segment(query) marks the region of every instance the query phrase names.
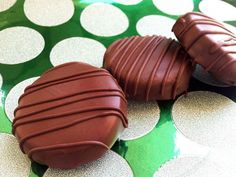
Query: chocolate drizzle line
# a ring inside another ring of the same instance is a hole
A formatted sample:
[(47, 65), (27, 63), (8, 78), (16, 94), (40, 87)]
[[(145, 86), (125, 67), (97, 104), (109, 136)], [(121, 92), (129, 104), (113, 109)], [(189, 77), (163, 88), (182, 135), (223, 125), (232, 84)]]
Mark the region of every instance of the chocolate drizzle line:
[[(16, 128), (18, 127), (16, 126), (22, 125), (26, 123), (30, 123), (44, 120), (49, 119), (61, 117), (61, 113), (60, 116), (55, 116), (55, 115), (50, 117), (46, 117), (34, 119), (26, 120), (27, 121), (22, 121), (23, 118), (28, 118), (26, 117), (41, 113), (44, 111), (46, 111), (60, 107), (64, 105), (66, 105), (77, 102), (86, 100), (91, 99), (103, 97), (110, 96), (118, 96), (120, 95), (111, 94), (109, 95), (105, 95), (95, 96), (88, 98), (83, 99), (74, 101), (68, 103), (62, 104), (52, 107), (29, 114), (19, 117), (16, 118), (18, 118), (17, 120), (21, 119), (21, 121), (16, 123), (17, 122), (13, 123), (13, 133), (14, 133)], [(127, 128), (127, 122), (124, 118), (124, 114), (122, 114), (121, 118), (122, 118), (121, 120), (125, 128), (126, 126)], [(80, 111), (82, 112), (75, 112), (78, 113), (84, 113), (84, 111)], [(66, 115), (70, 115), (68, 114), (63, 114), (64, 116)], [(70, 114), (74, 114), (73, 112)], [(102, 108), (101, 110), (103, 110)]]
[[(180, 77), (184, 70), (186, 65), (185, 64), (187, 56), (187, 54), (186, 52), (184, 57), (185, 58), (183, 58), (180, 66), (178, 71), (177, 78), (175, 81), (174, 86), (173, 93), (173, 97), (175, 100), (176, 96), (176, 92), (180, 78)], [(187, 62), (189, 62), (188, 60)]]
[[(148, 48), (149, 46), (153, 45), (153, 41), (157, 38), (153, 37), (149, 40), (146, 39), (148, 41), (146, 42), (144, 37), (143, 39), (142, 39), (140, 43), (143, 43), (141, 42), (145, 43), (145, 46), (141, 49), (143, 50), (139, 51), (139, 55), (135, 58), (130, 66), (130, 68), (125, 79), (124, 89), (125, 93), (127, 91), (127, 87), (129, 79), (131, 72), (135, 69), (136, 65), (144, 53)], [(131, 56), (132, 56), (133, 52), (135, 52), (136, 48), (134, 48), (132, 53), (131, 51), (130, 54), (126, 59), (126, 61), (129, 61)], [(124, 67), (126, 64), (126, 63), (122, 66)], [(139, 71), (140, 73), (140, 70)]]
[[(122, 66), (120, 66), (118, 71), (117, 72), (117, 79), (119, 83), (120, 79), (120, 76), (122, 72), (129, 60), (137, 49), (138, 48), (143, 44), (147, 43), (146, 42), (144, 37), (142, 40), (138, 41), (137, 42), (137, 43), (133, 49), (131, 50), (133, 51), (129, 51), (129, 55), (126, 57), (124, 57), (125, 52), (124, 54), (123, 52), (123, 58), (122, 56), (120, 62), (121, 60), (121, 62), (118, 64), (122, 63)], [(139, 55), (137, 58), (136, 56), (136, 61), (134, 61), (130, 67), (131, 68), (128, 73), (127, 77), (129, 77), (130, 70), (131, 72), (133, 68), (133, 67), (138, 59), (139, 59)], [(142, 55), (145, 50), (147, 46), (145, 46), (140, 53)], [(125, 84), (124, 91), (126, 91), (126, 86)], [(126, 61), (122, 62), (124, 60)]]
[[(177, 58), (178, 53), (180, 52), (181, 46), (178, 46), (178, 47), (175, 51), (173, 58), (169, 66), (168, 67), (166, 72), (163, 78), (162, 84), (161, 87), (161, 95), (163, 95), (165, 90), (163, 89), (165, 89), (165, 85), (167, 81), (166, 80), (168, 77), (172, 69)], [(173, 90), (173, 99), (174, 97), (175, 99), (175, 95), (174, 92), (176, 91), (174, 91), (177, 86), (177, 84)]]
[[(76, 120), (69, 122), (71, 123), (60, 125), (61, 126), (56, 126), (52, 128), (45, 129), (45, 130), (33, 133), (26, 136), (22, 138), (21, 139), (19, 143), (20, 145), (21, 150), (24, 151), (23, 148), (24, 142), (32, 138), (52, 132), (67, 128), (68, 128), (75, 125), (91, 119), (99, 118), (103, 118), (103, 116), (110, 116), (114, 115), (120, 117), (121, 117), (120, 114), (115, 113), (117, 112), (107, 112), (102, 114), (100, 113), (96, 115), (86, 117)], [(93, 110), (91, 109), (87, 110), (89, 111)], [(32, 122), (28, 122), (30, 123), (34, 122), (33, 120)], [(67, 116), (70, 115), (70, 114), (67, 114)], [(52, 118), (56, 118), (58, 117), (54, 117)], [(106, 110), (108, 109), (103, 109)], [(118, 110), (113, 110), (116, 111)], [(74, 113), (70, 113), (72, 114)], [(121, 119), (122, 121), (122, 118)]]
[(111, 76), (107, 73), (103, 73), (99, 74), (92, 74), (83, 76), (79, 75), (76, 78), (76, 76), (66, 79), (61, 79), (57, 81), (51, 81), (47, 83), (43, 84), (37, 85), (31, 88), (29, 87), (25, 89), (25, 93), (19, 98), (19, 101), (25, 96), (39, 90), (52, 86), (59, 84), (61, 84), (72, 81), (76, 81), (80, 79), (85, 79), (93, 77), (103, 76), (107, 76), (109, 77)]
[(153, 71), (152, 69), (151, 76), (149, 78), (146, 91), (146, 100), (148, 100), (150, 92), (152, 85), (152, 81), (153, 83), (154, 76), (158, 69), (163, 59), (166, 54), (172, 43), (173, 42), (175, 41), (168, 39), (168, 43), (163, 49), (160, 54), (160, 57), (159, 55), (155, 65), (154, 66)]
[(224, 31), (220, 32), (219, 30), (219, 32), (207, 30), (205, 31), (200, 33), (199, 36), (196, 37), (194, 41), (190, 44), (188, 45), (190, 46), (186, 47), (186, 50), (189, 51), (194, 44), (202, 37), (206, 35), (213, 34), (215, 35), (220, 34), (229, 35), (233, 37), (234, 37), (234, 35), (227, 32), (222, 32)]
[[(103, 92), (117, 92), (120, 94), (113, 94), (113, 96), (120, 96), (123, 101), (126, 102), (128, 101), (124, 98), (123, 92), (122, 92), (118, 90), (112, 89), (92, 89), (94, 90), (89, 90), (75, 93), (73, 94), (69, 94), (65, 96), (61, 97), (57, 97), (53, 99), (41, 101), (29, 104), (27, 104), (23, 106), (19, 106), (15, 109), (14, 113), (15, 115), (17, 111), (21, 109), (27, 108), (38, 105), (45, 103), (47, 103), (60, 100), (76, 96), (89, 93), (98, 92), (98, 93)], [(75, 100), (76, 102), (78, 101), (82, 101), (87, 99), (85, 98), (83, 99)], [(67, 104), (74, 103), (72, 102), (67, 102), (69, 103), (65, 103)], [(62, 106), (66, 104), (61, 104)], [(31, 114), (27, 114), (27, 116), (29, 115)], [(17, 118), (13, 119), (16, 120), (16, 119)], [(100, 97), (102, 96), (97, 96)], [(93, 97), (88, 97), (91, 98)], [(59, 106), (61, 105), (56, 105)], [(51, 107), (54, 108), (56, 107)], [(49, 110), (48, 108), (47, 110)], [(14, 124), (14, 121), (13, 122)]]
[(145, 59), (140, 69), (136, 78), (138, 79), (136, 81), (135, 79), (134, 95), (136, 95), (138, 90), (138, 87), (140, 84), (139, 85), (141, 77), (145, 67), (147, 66), (147, 64), (150, 60), (153, 55), (154, 52), (164, 39), (165, 38), (159, 37), (161, 38), (157, 38), (155, 42), (153, 42), (153, 44), (150, 48), (150, 50), (146, 60)]
[[(123, 112), (116, 108), (110, 107), (89, 107), (91, 108), (83, 109), (82, 109), (78, 111), (74, 111), (66, 112), (55, 114), (51, 114), (51, 115), (33, 119), (28, 120), (24, 121), (23, 122), (22, 119), (24, 119), (29, 118), (25, 116), (19, 117), (17, 117), (17, 120), (20, 120), (22, 121), (19, 123), (15, 122), (13, 125), (13, 133), (14, 133), (17, 126), (27, 123), (29, 123), (41, 121), (49, 119), (62, 118), (65, 116), (69, 116), (75, 114), (83, 113), (96, 110), (96, 111), (101, 110), (113, 110), (118, 112), (122, 115), (119, 117), (123, 118), (121, 120), (126, 128), (127, 126), (127, 121)], [(30, 116), (34, 114), (34, 113), (30, 115)]]
[[(123, 46), (121, 46), (115, 54), (114, 56), (114, 60), (118, 60), (117, 64), (114, 70), (115, 74), (116, 73), (120, 66), (120, 63), (121, 65), (123, 59), (125, 59), (125, 55), (127, 51), (128, 52), (133, 45), (135, 45), (137, 37), (133, 37), (131, 38), (124, 43)], [(125, 49), (124, 50), (124, 51), (121, 50)], [(121, 53), (121, 57), (120, 55)]]
[(198, 25), (205, 25), (203, 24), (207, 25), (211, 25), (214, 26), (219, 27), (225, 30), (231, 34), (232, 32), (226, 28), (221, 24), (217, 22), (210, 19), (206, 19), (200, 20), (201, 19), (198, 19), (194, 20), (186, 27), (185, 28), (179, 35), (179, 37), (182, 37), (184, 34), (185, 33), (189, 31), (193, 26)]
[[(223, 47), (236, 46), (236, 40), (235, 42), (236, 39), (235, 38), (231, 38), (230, 36), (230, 38), (218, 43), (218, 44), (212, 47), (210, 51), (212, 53), (216, 53), (216, 52), (220, 53), (216, 59), (206, 67), (206, 71), (212, 70), (210, 69), (215, 65), (220, 61), (221, 61), (223, 57), (227, 56), (229, 54), (236, 54), (236, 51), (225, 51), (224, 53), (220, 52), (220, 48)], [(221, 71), (229, 65), (233, 63), (234, 62), (236, 62), (236, 60), (231, 60), (227, 62), (223, 64), (223, 65), (218, 68), (218, 71)], [(229, 43), (231, 42), (229, 41), (234, 41), (234, 42)]]

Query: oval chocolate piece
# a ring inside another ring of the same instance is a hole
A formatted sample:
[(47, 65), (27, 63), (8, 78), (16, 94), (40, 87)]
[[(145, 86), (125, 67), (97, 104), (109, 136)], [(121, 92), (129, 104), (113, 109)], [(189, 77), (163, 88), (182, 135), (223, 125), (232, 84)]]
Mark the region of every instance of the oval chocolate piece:
[(219, 22), (201, 13), (191, 12), (179, 18), (173, 27), (172, 31), (173, 31), (180, 42), (187, 51), (193, 58), (195, 62), (201, 65), (208, 71), (212, 74), (214, 78), (220, 81), (229, 85), (236, 85), (236, 34), (234, 34), (229, 30), (225, 26)]
[(139, 100), (163, 100), (174, 99), (178, 95), (188, 90), (189, 81), (194, 68), (191, 62), (190, 57), (179, 44), (174, 40), (159, 36), (147, 36), (143, 37), (137, 36), (132, 37), (126, 38), (117, 41), (112, 44), (105, 53), (104, 62), (104, 67), (111, 72), (111, 74), (115, 77), (127, 96)]
[(87, 64), (77, 62), (73, 62), (58, 66), (46, 72), (37, 80), (31, 85), (26, 88), (24, 93), (19, 100), (19, 105), (15, 111), (15, 118), (13, 122), (13, 132), (19, 141), (22, 151), (27, 154), (33, 160), (41, 164), (47, 165), (53, 168), (61, 168), (65, 169), (78, 167), (80, 165), (97, 159), (105, 153), (114, 143), (120, 134), (127, 125), (127, 102), (123, 92), (117, 83), (115, 79), (111, 76), (109, 72), (103, 69), (94, 67)]

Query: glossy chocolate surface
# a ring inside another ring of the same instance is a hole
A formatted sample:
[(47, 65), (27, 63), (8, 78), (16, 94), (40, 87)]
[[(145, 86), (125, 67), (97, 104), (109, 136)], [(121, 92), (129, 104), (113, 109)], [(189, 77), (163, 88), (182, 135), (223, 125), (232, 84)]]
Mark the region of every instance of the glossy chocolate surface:
[(31, 85), (26, 88), (24, 93), (19, 100), (19, 105), (15, 111), (15, 118), (13, 122), (13, 132), (19, 141), (21, 150), (33, 160), (41, 164), (47, 165), (53, 168), (61, 168), (65, 169), (78, 167), (80, 165), (97, 159), (105, 153), (114, 143), (119, 135), (127, 125), (127, 103), (123, 92), (113, 77), (106, 70), (94, 67), (87, 64), (77, 62), (73, 62), (58, 66), (46, 72), (37, 80)]
[(179, 44), (174, 40), (159, 36), (147, 36), (143, 37), (137, 36), (126, 38), (114, 42), (106, 51), (104, 59), (104, 67), (115, 77), (127, 96), (134, 99), (147, 101), (152, 100), (163, 100), (174, 99), (178, 95), (188, 90), (189, 81), (194, 67), (192, 65), (190, 57)]
[(187, 51), (193, 58), (195, 62), (201, 65), (215, 77), (216, 79), (229, 85), (236, 85), (236, 34), (234, 34), (229, 30), (225, 26), (219, 22), (205, 15), (200, 13), (190, 12), (183, 16), (178, 19), (172, 30), (180, 42)]

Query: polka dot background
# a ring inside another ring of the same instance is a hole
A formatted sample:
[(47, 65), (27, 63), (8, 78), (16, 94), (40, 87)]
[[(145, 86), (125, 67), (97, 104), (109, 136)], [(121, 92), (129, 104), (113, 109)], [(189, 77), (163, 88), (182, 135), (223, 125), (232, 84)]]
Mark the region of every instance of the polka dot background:
[(112, 5), (103, 3), (94, 3), (96, 4), (92, 4), (87, 7), (82, 11), (80, 20), (82, 25), (85, 29), (86, 30), (91, 33), (98, 36), (114, 36), (124, 32), (128, 27), (129, 24), (128, 19), (124, 12)]
[(133, 177), (133, 173), (127, 162), (121, 157), (116, 153), (112, 151), (108, 151), (106, 154), (96, 161), (90, 163), (82, 166), (76, 169), (70, 170), (59, 170), (51, 169), (49, 168), (43, 177), (69, 177), (67, 176), (76, 177), (82, 177), (80, 176), (87, 177), (98, 177), (96, 176), (107, 177)]
[(120, 139), (125, 140), (130, 140), (134, 139), (139, 138), (149, 133), (156, 125), (159, 120), (160, 112), (158, 105), (156, 102), (141, 103), (130, 100), (128, 102), (128, 110), (129, 126), (127, 129), (126, 128), (122, 134), (121, 133)]
[[(138, 32), (141, 36), (150, 35), (161, 35), (172, 38), (175, 38), (175, 36), (173, 32), (171, 30), (175, 22), (176, 21), (170, 18), (158, 15), (150, 15), (144, 17), (139, 20), (136, 26), (136, 28)], [(152, 26), (152, 28), (149, 27)]]
[(0, 63), (5, 64), (16, 64), (26, 62), (33, 59), (41, 53), (44, 47), (44, 40), (41, 34), (35, 30), (31, 28), (20, 26), (16, 26), (18, 27), (11, 27), (0, 31), (0, 59)]
[(191, 0), (174, 0), (176, 1), (168, 0), (153, 0), (153, 2), (156, 7), (157, 8), (163, 12), (172, 15), (182, 15), (193, 10), (194, 6), (193, 1)]
[(178, 176), (185, 177), (198, 177), (202, 176), (207, 177), (229, 177), (229, 169), (218, 162), (216, 160), (216, 162), (211, 160), (206, 157), (196, 157), (192, 156), (194, 157), (182, 157), (176, 158), (167, 162), (161, 167), (159, 171), (154, 174), (153, 177), (180, 177)]
[(0, 3), (0, 12), (6, 11), (7, 10), (13, 6), (17, 0), (1, 0)]
[(53, 0), (25, 0), (24, 7), (24, 11), (27, 18), (34, 23), (41, 26), (54, 26), (62, 24), (67, 22), (73, 16), (74, 12), (74, 8), (73, 1), (71, 0), (59, 0), (61, 1)]
[(26, 155), (25, 155), (20, 151), (18, 143), (15, 137), (9, 134), (1, 133), (0, 134), (0, 157), (1, 155), (0, 162), (0, 176), (19, 177), (25, 177), (29, 175), (30, 171), (30, 161), (27, 157)]
[[(195, 92), (190, 92), (187, 97), (183, 96), (179, 97), (177, 101), (173, 104), (172, 114), (174, 122), (177, 128), (187, 137), (203, 145), (215, 147), (234, 146), (236, 147), (236, 142), (235, 138), (236, 134), (236, 130), (235, 126), (236, 122), (235, 118), (236, 112), (236, 103), (231, 100), (223, 95), (212, 92), (204, 91), (199, 91)], [(224, 131), (221, 130), (221, 127), (224, 127)]]
[[(221, 21), (232, 21), (236, 20), (236, 7), (228, 3), (221, 0), (203, 0), (199, 5), (199, 7), (200, 11), (211, 17)], [(220, 12), (216, 10), (218, 9), (224, 9), (226, 13), (218, 13)]]
[(134, 35), (162, 35), (168, 37), (175, 38), (171, 29), (177, 18), (189, 11), (200, 11), (223, 22), (232, 32), (236, 33), (236, 21), (235, 14), (236, 2), (232, 1), (210, 0), (84, 0), (28, 0), (22, 1), (18, 0), (0, 0), (0, 86), (1, 90), (0, 117), (0, 176), (20, 176), (24, 177), (71, 176), (109, 176), (162, 177), (185, 173), (192, 177), (208, 175), (214, 176), (231, 174), (233, 168), (236, 164), (236, 154), (231, 150), (235, 148), (235, 108), (236, 100), (235, 87), (227, 87), (216, 81), (202, 68), (198, 69), (191, 80), (188, 97), (181, 96), (175, 101), (140, 103), (129, 100), (129, 128), (125, 130), (109, 152), (99, 160), (74, 170), (65, 171), (49, 169), (36, 163), (31, 163), (27, 157), (19, 150), (16, 139), (11, 134), (11, 122), (14, 117), (13, 113), (18, 103), (18, 98), (23, 92), (25, 87), (37, 79), (35, 78), (51, 67), (70, 61), (82, 61), (102, 68), (103, 56), (107, 47), (115, 40)]
[(3, 81), (3, 79), (0, 73), (0, 88), (1, 88)]
[(5, 105), (5, 110), (6, 114), (10, 120), (11, 122), (14, 118), (14, 111), (18, 105), (18, 100), (20, 97), (24, 92), (25, 88), (34, 82), (38, 77), (33, 77), (35, 78), (30, 78), (23, 81), (19, 83), (12, 88), (8, 94), (6, 98)]
[(142, 0), (115, 0), (115, 2), (126, 5), (132, 5), (140, 3)]
[[(104, 53), (105, 53), (106, 49), (103, 44), (95, 40), (87, 38), (79, 37), (72, 37), (74, 38), (63, 39), (65, 40), (61, 41), (54, 46), (51, 51), (50, 55), (50, 59), (51, 63), (55, 66), (62, 64), (66, 62), (78, 61), (85, 62), (98, 67), (102, 67)], [(96, 51), (97, 52), (92, 52), (92, 51)]]

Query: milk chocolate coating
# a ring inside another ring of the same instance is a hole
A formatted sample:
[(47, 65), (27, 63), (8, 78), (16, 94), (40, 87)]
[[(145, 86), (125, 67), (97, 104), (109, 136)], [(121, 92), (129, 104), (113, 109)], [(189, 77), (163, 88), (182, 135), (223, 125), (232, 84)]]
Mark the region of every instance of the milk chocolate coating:
[(180, 42), (191, 56), (192, 56), (195, 62), (201, 65), (215, 77), (216, 79), (229, 85), (236, 85), (236, 35), (227, 29), (224, 25), (209, 17), (203, 14), (191, 12), (179, 18), (173, 27), (172, 31), (173, 31)]
[(24, 94), (20, 97), (18, 106), (15, 111), (15, 118), (13, 122), (13, 132), (19, 141), (21, 150), (29, 156), (33, 160), (39, 163), (54, 168), (60, 168), (65, 169), (78, 167), (82, 164), (98, 159), (101, 156), (113, 145), (119, 135), (127, 125), (127, 103), (123, 92), (115, 80), (108, 71), (82, 63), (77, 62), (73, 62), (58, 66), (46, 72), (37, 80), (31, 85), (26, 88)]
[(191, 75), (194, 67), (192, 65), (190, 57), (179, 44), (174, 40), (159, 36), (147, 36), (143, 37), (137, 36), (126, 38), (117, 41), (112, 44), (105, 53), (104, 62), (104, 67), (115, 77), (127, 96), (128, 97), (138, 100), (163, 100), (174, 99), (175, 97), (183, 92), (187, 91)]

